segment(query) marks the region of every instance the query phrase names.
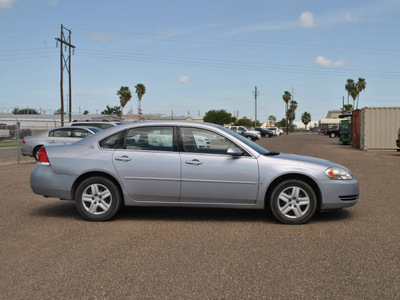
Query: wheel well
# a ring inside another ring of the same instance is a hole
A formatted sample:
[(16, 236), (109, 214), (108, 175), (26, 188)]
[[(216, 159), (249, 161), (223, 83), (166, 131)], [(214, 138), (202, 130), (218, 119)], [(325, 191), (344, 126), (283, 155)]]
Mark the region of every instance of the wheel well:
[(35, 155), (35, 152), (38, 151), (36, 150), (41, 148), (44, 146), (42, 145), (38, 145), (34, 147), (33, 152), (32, 154)]
[(86, 179), (91, 177), (98, 176), (106, 178), (112, 181), (117, 187), (121, 197), (122, 197), (122, 205), (124, 205), (124, 199), (122, 191), (122, 189), (119, 183), (114, 177), (109, 174), (102, 172), (91, 172), (83, 174), (76, 179), (71, 189), (71, 199), (75, 200), (75, 194), (77, 189), (81, 182), (82, 182)]
[(286, 174), (282, 176), (275, 179), (269, 186), (266, 193), (265, 198), (265, 202), (264, 207), (268, 209), (271, 196), (276, 186), (280, 184), (282, 182), (288, 180), (294, 179), (303, 181), (310, 185), (313, 189), (316, 195), (318, 205), (317, 210), (320, 206), (322, 201), (322, 195), (320, 190), (318, 186), (314, 180), (307, 176), (300, 174)]

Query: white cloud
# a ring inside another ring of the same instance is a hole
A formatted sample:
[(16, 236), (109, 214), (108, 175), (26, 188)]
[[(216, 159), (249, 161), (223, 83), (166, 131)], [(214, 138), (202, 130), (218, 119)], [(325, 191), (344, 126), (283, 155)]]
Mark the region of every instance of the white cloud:
[(17, 1), (18, 0), (0, 0), (0, 8), (12, 8), (13, 6)]
[(341, 66), (346, 64), (346, 63), (345, 59), (340, 59), (332, 64), (334, 65), (332, 66)]
[(318, 56), (316, 59), (316, 62), (321, 65), (324, 66), (328, 66), (332, 65), (333, 62), (331, 62), (333, 61), (322, 56)]
[(118, 37), (111, 33), (102, 34), (98, 33), (92, 33), (88, 34), (88, 36), (93, 39), (101, 42), (104, 43), (108, 42), (111, 39), (120, 39), (120, 37)]
[(347, 14), (343, 15), (343, 19), (348, 22), (355, 22), (357, 19), (354, 15), (350, 13), (345, 13)]
[(322, 56), (318, 56), (315, 61), (320, 65), (323, 66), (342, 66), (346, 64), (346, 63), (345, 59), (340, 59), (334, 62), (333, 60), (326, 58)]
[(181, 76), (178, 78), (178, 82), (181, 83), (186, 84), (190, 82), (191, 80), (189, 76)]
[(314, 20), (314, 15), (310, 12), (303, 12), (301, 15), (299, 20), (302, 27), (309, 28), (314, 26), (315, 25)]

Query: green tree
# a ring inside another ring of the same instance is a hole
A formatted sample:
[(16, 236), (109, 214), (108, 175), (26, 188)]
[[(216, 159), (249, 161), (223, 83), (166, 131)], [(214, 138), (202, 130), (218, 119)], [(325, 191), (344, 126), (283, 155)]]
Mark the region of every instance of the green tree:
[(341, 109), (342, 113), (349, 112), (347, 111), (351, 111), (353, 110), (353, 106), (350, 104), (346, 105), (344, 105)]
[(120, 116), (122, 119), (123, 115), (123, 109), (128, 102), (129, 102), (132, 97), (131, 91), (130, 91), (129, 87), (125, 86), (121, 86), (121, 88), (117, 91), (117, 95), (119, 95), (120, 100), (121, 114)]
[(358, 109), (359, 98), (359, 94), (364, 90), (365, 90), (366, 86), (366, 82), (364, 78), (358, 78), (358, 81), (356, 85), (358, 90), (357, 99), (356, 109)]
[(87, 111), (86, 109), (83, 113), (84, 115), (88, 115), (89, 113), (88, 109)]
[[(243, 118), (242, 118), (238, 120), (234, 123), (235, 126), (239, 126), (252, 127), (254, 126), (254, 122), (252, 120), (245, 117)], [(261, 126), (261, 124), (257, 119), (256, 125), (257, 127)]]
[(278, 127), (282, 128), (287, 127), (287, 123), (285, 118), (282, 118), (282, 120), (275, 123), (275, 126)]
[(307, 112), (304, 112), (301, 117), (302, 122), (305, 126), (306, 131), (307, 129), (308, 122), (309, 124), (311, 121), (311, 114)]
[[(345, 89), (347, 92), (347, 102), (349, 105), (349, 99), (350, 95), (354, 89), (355, 88), (355, 84), (353, 79), (347, 79), (347, 83), (345, 85)], [(353, 103), (353, 108), (354, 106), (354, 101)]]
[(28, 108), (20, 109), (16, 108), (11, 112), (14, 114), (39, 114), (39, 112), (35, 109)]
[(294, 119), (295, 121), (295, 112), (297, 108), (297, 102), (293, 100), (291, 101), (290, 102), (290, 106), (288, 111), (287, 112), (287, 117), (286, 115), (289, 125), (292, 126), (293, 124)]
[(119, 117), (122, 117), (122, 114), (121, 107), (119, 106), (110, 107), (107, 105), (105, 110), (100, 113), (103, 115), (115, 115)]
[[(54, 113), (54, 115), (61, 115), (61, 108), (57, 109)], [(66, 115), (67, 114), (64, 110), (64, 115)]]
[(138, 99), (138, 110), (139, 122), (141, 119), (142, 112), (141, 107), (141, 101), (143, 96), (146, 92), (146, 87), (142, 84), (140, 83), (135, 86), (136, 90), (136, 92)]
[[(288, 104), (291, 99), (292, 96), (291, 95), (289, 91), (285, 91), (282, 97), (283, 100), (286, 104), (285, 114), (287, 118), (288, 110)], [(288, 135), (288, 125), (287, 123), (289, 122), (286, 122), (286, 126), (287, 130), (286, 131)]]
[(276, 117), (272, 115), (271, 114), (268, 118), (269, 125), (275, 124), (276, 121)]
[(205, 122), (212, 123), (216, 124), (221, 125), (231, 124), (233, 119), (231, 113), (229, 113), (225, 110), (211, 110), (207, 112), (206, 113), (203, 119), (204, 121)]

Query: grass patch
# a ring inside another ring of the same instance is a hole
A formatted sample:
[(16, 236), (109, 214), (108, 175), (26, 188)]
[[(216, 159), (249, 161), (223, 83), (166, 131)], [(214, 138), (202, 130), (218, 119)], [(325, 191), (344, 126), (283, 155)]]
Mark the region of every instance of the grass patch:
[[(17, 141), (13, 140), (3, 140), (5, 141), (0, 141), (0, 148), (13, 147), (17, 147)], [(22, 139), (19, 143), (20, 148), (22, 145)]]

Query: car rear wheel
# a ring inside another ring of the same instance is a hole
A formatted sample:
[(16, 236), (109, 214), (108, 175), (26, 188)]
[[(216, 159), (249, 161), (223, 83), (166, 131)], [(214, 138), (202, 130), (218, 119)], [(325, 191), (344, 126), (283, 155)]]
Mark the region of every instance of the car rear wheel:
[(314, 215), (317, 205), (317, 199), (314, 190), (306, 182), (299, 180), (288, 180), (279, 184), (272, 193), (270, 201), (270, 208), (273, 214), (280, 222), (288, 224), (301, 224), (306, 222)]
[(94, 176), (96, 177), (91, 177), (85, 180), (78, 186), (75, 197), (76, 205), (78, 211), (84, 219), (91, 221), (107, 221), (117, 214), (122, 205), (122, 198), (116, 185), (110, 180), (104, 177)]
[(37, 162), (38, 159), (40, 150), (43, 146), (41, 144), (40, 146), (36, 146), (33, 152), (33, 156)]

